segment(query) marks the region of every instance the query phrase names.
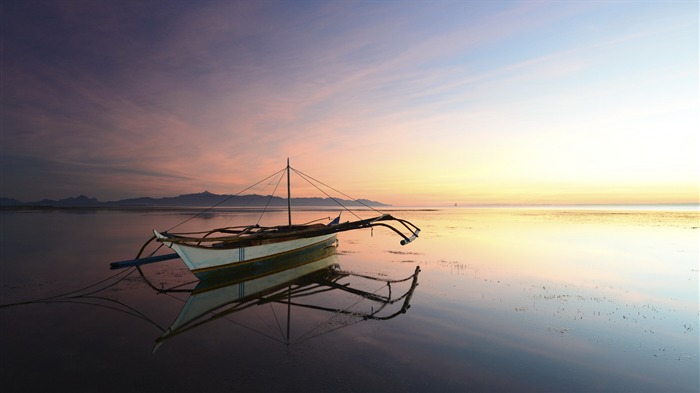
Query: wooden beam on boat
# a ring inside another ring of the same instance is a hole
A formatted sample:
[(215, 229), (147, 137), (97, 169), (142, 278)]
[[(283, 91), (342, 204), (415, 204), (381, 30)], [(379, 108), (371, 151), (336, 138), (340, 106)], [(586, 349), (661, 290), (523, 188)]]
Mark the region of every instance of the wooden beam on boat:
[(179, 258), (179, 254), (175, 253), (170, 254), (140, 258), (129, 260), (119, 261), (110, 263), (110, 269), (112, 270), (136, 266), (164, 261)]

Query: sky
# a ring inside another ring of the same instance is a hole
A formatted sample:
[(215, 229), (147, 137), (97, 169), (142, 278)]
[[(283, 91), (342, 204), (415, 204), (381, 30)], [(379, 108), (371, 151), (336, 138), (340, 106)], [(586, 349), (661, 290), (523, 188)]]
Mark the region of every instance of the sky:
[[(1, 58), (0, 197), (31, 201), (72, 197), (83, 194), (105, 201), (142, 196), (162, 197), (206, 191), (232, 195), (285, 167), (287, 157), (293, 167), (351, 196), (402, 206), (492, 204), (647, 203), (698, 203), (700, 182), (699, 15), (698, 1), (341, 1), (1, 1)], [(299, 186), (294, 195), (319, 196)]]

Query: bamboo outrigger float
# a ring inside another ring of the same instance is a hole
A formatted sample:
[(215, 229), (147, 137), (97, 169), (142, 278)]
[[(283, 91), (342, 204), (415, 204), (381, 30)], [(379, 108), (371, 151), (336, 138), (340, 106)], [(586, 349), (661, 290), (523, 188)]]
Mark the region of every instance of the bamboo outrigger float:
[[(214, 271), (242, 264), (255, 262), (305, 249), (321, 249), (336, 243), (336, 233), (379, 226), (390, 229), (401, 237), (400, 244), (405, 245), (418, 238), (420, 228), (407, 221), (384, 213), (372, 218), (340, 223), (340, 216), (328, 224), (315, 223), (300, 225), (292, 225), (291, 192), (289, 177), (291, 168), (287, 159), (287, 183), (288, 213), (289, 221), (287, 225), (267, 226), (254, 225), (219, 228), (201, 232), (177, 234), (166, 231), (160, 232), (154, 229), (154, 235), (143, 247), (135, 259), (111, 263), (111, 269), (142, 265), (180, 257), (196, 277), (203, 277)], [(143, 257), (141, 255), (148, 244), (154, 240), (171, 248), (175, 253), (166, 255)]]

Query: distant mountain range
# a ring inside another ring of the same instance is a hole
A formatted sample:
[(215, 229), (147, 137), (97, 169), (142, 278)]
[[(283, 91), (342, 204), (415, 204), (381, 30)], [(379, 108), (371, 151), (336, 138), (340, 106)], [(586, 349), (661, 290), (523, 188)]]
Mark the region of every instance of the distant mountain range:
[[(286, 207), (288, 199), (274, 196), (266, 196), (254, 194), (237, 196), (222, 194), (215, 194), (205, 191), (200, 193), (161, 198), (143, 197), (104, 202), (82, 195), (75, 197), (58, 200), (45, 199), (37, 202), (24, 202), (10, 198), (0, 198), (0, 206), (7, 207), (131, 207), (207, 207), (216, 205), (222, 207), (263, 206), (267, 205), (271, 206)], [(292, 198), (292, 206), (337, 206), (336, 202), (329, 198)], [(355, 207), (364, 205), (371, 206), (390, 206), (379, 202), (362, 199), (353, 201), (335, 198), (343, 205), (349, 207)]]

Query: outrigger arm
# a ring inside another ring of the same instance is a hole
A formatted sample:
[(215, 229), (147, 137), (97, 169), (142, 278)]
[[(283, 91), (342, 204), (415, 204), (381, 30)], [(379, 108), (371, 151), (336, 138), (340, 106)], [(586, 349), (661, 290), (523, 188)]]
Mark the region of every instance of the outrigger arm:
[(383, 223), (374, 223), (369, 226), (383, 226), (389, 228), (395, 232), (403, 238), (400, 242), (401, 245), (405, 245), (408, 244), (417, 238), (419, 233), (420, 233), (420, 229), (411, 223), (405, 220), (399, 219), (387, 214), (379, 217), (375, 221), (380, 221), (391, 220), (396, 221), (400, 223), (410, 231), (411, 235), (407, 236), (403, 233), (397, 229), (390, 225)]

